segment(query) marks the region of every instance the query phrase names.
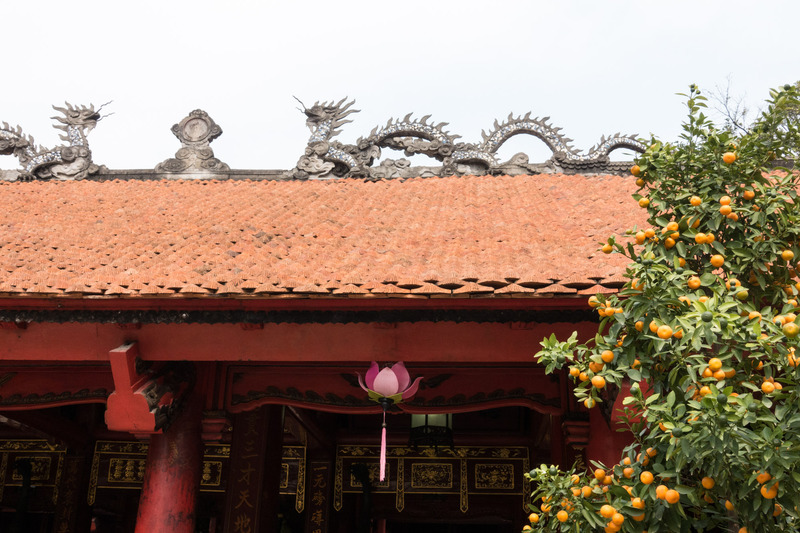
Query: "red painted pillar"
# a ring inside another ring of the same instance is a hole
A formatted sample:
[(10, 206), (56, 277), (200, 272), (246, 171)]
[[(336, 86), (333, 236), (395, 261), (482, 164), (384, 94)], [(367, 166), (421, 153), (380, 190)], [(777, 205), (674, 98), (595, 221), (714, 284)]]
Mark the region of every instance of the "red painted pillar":
[(597, 408), (590, 410), (590, 434), (589, 443), (585, 450), (587, 461), (598, 461), (603, 462), (607, 466), (615, 464), (620, 461), (623, 449), (633, 441), (633, 435), (628, 432), (617, 432), (615, 427), (610, 427), (603, 415)]
[(184, 409), (163, 434), (152, 435), (150, 442), (147, 463), (139, 505), (135, 533), (195, 533), (195, 508), (202, 467), (201, 415), (202, 405), (198, 398), (193, 395), (188, 398)]

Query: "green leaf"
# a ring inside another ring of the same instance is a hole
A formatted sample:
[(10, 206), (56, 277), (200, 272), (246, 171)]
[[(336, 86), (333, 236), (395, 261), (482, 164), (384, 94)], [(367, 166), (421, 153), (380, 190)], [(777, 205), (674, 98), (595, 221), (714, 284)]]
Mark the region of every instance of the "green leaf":
[(641, 372), (637, 369), (630, 368), (627, 370), (627, 374), (630, 380), (634, 382), (638, 382), (642, 380)]
[(666, 403), (667, 407), (671, 408), (675, 403), (676, 396), (674, 391), (670, 391), (668, 395), (667, 394)]
[(719, 280), (718, 276), (712, 273), (705, 273), (700, 276), (701, 284), (704, 286), (711, 286)]

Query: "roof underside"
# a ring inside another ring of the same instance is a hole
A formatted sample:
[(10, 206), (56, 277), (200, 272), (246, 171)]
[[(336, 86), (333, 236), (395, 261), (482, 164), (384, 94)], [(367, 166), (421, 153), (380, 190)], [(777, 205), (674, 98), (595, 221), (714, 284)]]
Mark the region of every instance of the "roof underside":
[(52, 181), (0, 183), (0, 280), (0, 296), (172, 298), (215, 298), (522, 297), (580, 296), (619, 287), (626, 262), (623, 257), (599, 253), (598, 246), (611, 234), (620, 234), (645, 220), (631, 197), (636, 185), (627, 177), (550, 174), (531, 176), (479, 176), (377, 181), (164, 180)]

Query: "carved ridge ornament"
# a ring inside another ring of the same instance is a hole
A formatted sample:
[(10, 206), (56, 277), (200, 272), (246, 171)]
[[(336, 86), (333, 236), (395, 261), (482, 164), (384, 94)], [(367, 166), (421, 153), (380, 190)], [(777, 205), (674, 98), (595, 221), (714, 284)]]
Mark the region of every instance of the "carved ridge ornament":
[[(629, 162), (611, 162), (609, 154), (614, 150), (625, 148), (641, 153), (647, 148), (635, 135), (615, 135), (601, 138), (599, 143), (584, 153), (574, 148), (570, 139), (549, 123), (549, 117), (532, 118), (530, 112), (519, 116), (510, 114), (503, 122), (496, 120), (488, 132), (482, 132), (482, 141), (477, 143), (458, 142), (459, 136), (445, 131), (446, 123), (429, 122), (430, 115), (413, 120), (410, 113), (401, 119), (390, 119), (384, 126), (374, 128), (368, 135), (348, 144), (333, 140), (344, 124), (351, 122), (347, 117), (359, 111), (351, 108), (356, 101), (345, 98), (337, 102), (317, 102), (309, 108), (302, 106), (311, 135), (304, 152), (294, 168), (282, 174), (282, 179), (327, 179), (351, 177), (370, 179), (381, 179), (462, 175), (509, 175), (551, 173), (621, 173), (628, 169)], [(1, 179), (43, 179), (80, 180), (108, 169), (93, 164), (86, 136), (104, 116), (92, 106), (74, 106), (66, 102), (64, 107), (52, 106), (64, 116), (51, 117), (58, 122), (54, 127), (65, 133), (59, 137), (70, 144), (47, 149), (36, 145), (33, 138), (5, 122), (0, 123), (0, 155), (15, 155), (23, 168), (17, 178), (11, 173)], [(171, 174), (199, 174), (209, 178), (216, 173), (230, 171), (230, 167), (215, 157), (209, 144), (222, 134), (222, 129), (202, 109), (196, 109), (171, 128), (182, 145), (173, 158), (166, 159), (155, 167), (155, 172)], [(544, 163), (531, 163), (526, 153), (518, 153), (505, 163), (497, 159), (497, 151), (510, 137), (523, 134), (538, 137), (553, 153)], [(383, 148), (401, 151), (408, 157), (423, 153), (439, 162), (441, 166), (412, 166), (408, 159), (386, 159), (375, 166)]]
[(180, 173), (206, 173), (231, 170), (228, 165), (216, 158), (209, 144), (223, 133), (221, 127), (214, 122), (205, 111), (198, 109), (193, 111), (178, 123), (172, 126), (171, 130), (181, 143), (182, 147), (177, 151), (174, 158), (167, 159), (155, 167), (155, 172)]
[[(549, 118), (531, 118), (531, 113), (515, 117), (512, 113), (502, 123), (496, 120), (489, 132), (482, 132), (483, 141), (479, 143), (456, 142), (460, 136), (448, 133), (444, 128), (448, 123), (429, 123), (430, 114), (412, 121), (410, 113), (402, 119), (390, 120), (382, 127), (375, 127), (367, 137), (359, 138), (355, 144), (346, 144), (333, 140), (343, 125), (350, 122), (346, 117), (359, 111), (350, 108), (356, 101), (345, 98), (337, 102), (317, 102), (310, 108), (302, 107), (311, 134), (305, 151), (294, 168), (285, 175), (290, 179), (327, 179), (347, 177), (358, 177), (372, 179), (403, 178), (419, 176), (481, 174), (506, 175), (557, 172), (578, 173), (619, 172), (628, 168), (628, 163), (611, 162), (609, 155), (614, 149), (625, 148), (641, 153), (647, 148), (635, 135), (624, 136), (617, 133), (607, 138), (603, 136), (598, 144), (584, 154), (572, 147), (571, 141), (560, 133), (561, 128), (554, 127), (548, 123)], [(554, 154), (544, 164), (531, 164), (524, 153), (517, 154), (506, 162), (500, 162), (495, 154), (508, 139), (519, 134), (531, 135), (542, 140)], [(423, 154), (442, 162), (441, 168), (411, 167), (408, 159), (386, 160), (376, 167), (372, 166), (381, 155), (381, 148), (401, 150), (408, 156)]]
[(17, 157), (23, 170), (20, 176), (21, 180), (40, 179), (80, 180), (98, 172), (102, 169), (92, 162), (92, 156), (87, 139), (87, 135), (103, 117), (100, 113), (104, 105), (95, 110), (93, 105), (85, 106), (74, 106), (66, 102), (64, 107), (52, 107), (65, 116), (50, 117), (59, 123), (53, 127), (64, 132), (59, 138), (70, 143), (49, 149), (36, 145), (32, 136), (24, 134), (20, 126), (12, 127), (6, 122), (0, 123), (0, 155), (13, 155)]

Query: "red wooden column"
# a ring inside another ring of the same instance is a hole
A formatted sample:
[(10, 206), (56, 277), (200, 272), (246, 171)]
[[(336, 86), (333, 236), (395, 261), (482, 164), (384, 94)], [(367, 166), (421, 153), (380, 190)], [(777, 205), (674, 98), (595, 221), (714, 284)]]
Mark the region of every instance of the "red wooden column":
[(183, 411), (162, 434), (153, 435), (150, 440), (147, 464), (139, 506), (135, 533), (195, 533), (195, 508), (202, 467), (201, 415), (202, 407), (200, 399), (195, 395), (190, 395)]

